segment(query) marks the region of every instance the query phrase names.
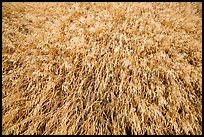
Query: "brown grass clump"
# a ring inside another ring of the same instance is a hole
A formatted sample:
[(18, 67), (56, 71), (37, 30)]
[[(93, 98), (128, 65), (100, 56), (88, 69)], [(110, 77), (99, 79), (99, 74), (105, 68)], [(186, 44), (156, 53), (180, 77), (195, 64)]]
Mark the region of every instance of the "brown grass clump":
[(2, 118), (3, 134), (127, 134), (202, 134), (202, 86), (202, 59), (201, 55), (202, 49), (202, 3), (92, 3), (13, 3), (3, 2), (2, 37), (3, 41), (2, 52)]

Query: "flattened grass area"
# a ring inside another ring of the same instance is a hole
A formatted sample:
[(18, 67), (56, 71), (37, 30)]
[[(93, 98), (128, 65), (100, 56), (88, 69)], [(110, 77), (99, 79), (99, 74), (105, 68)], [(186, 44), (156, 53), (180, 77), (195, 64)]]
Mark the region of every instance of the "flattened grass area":
[(3, 134), (98, 134), (195, 134), (202, 134), (202, 38), (202, 3), (188, 3), (182, 2), (166, 3), (114, 3), (30, 3), (16, 3), (2, 2), (2, 10), (2, 98), (2, 118)]

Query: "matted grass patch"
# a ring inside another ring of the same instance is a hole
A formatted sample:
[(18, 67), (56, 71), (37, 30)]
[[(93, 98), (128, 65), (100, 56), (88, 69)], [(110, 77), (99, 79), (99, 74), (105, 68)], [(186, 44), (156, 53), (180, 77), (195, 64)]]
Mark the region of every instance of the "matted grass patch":
[(48, 135), (59, 134), (180, 134), (202, 134), (202, 10), (202, 3), (166, 3), (118, 3), (46, 3), (16, 3), (2, 2), (2, 10), (2, 110), (3, 134), (30, 134), (44, 134)]

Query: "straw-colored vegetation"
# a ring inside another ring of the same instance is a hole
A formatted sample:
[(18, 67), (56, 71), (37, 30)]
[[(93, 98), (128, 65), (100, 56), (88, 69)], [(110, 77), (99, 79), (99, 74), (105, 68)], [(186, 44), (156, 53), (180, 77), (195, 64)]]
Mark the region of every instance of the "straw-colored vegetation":
[(3, 2), (2, 25), (2, 116), (3, 134), (202, 134), (202, 53), (202, 3), (98, 3), (11, 3)]

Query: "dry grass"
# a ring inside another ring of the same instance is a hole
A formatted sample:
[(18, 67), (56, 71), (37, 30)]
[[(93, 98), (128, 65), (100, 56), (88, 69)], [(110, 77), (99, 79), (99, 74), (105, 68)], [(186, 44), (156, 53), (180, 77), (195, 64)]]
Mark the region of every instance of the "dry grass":
[(3, 41), (2, 52), (2, 118), (3, 134), (202, 134), (202, 53), (202, 3), (196, 3), (11, 3), (3, 2), (2, 37)]

